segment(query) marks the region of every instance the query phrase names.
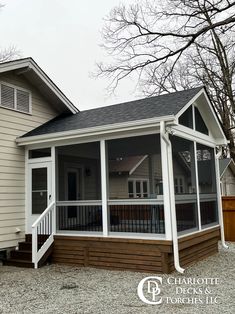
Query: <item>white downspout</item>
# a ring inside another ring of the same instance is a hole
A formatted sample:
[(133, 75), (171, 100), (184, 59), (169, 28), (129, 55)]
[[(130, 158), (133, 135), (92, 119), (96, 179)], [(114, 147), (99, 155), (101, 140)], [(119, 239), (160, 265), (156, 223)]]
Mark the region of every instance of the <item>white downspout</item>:
[(216, 160), (215, 165), (216, 163), (216, 168), (217, 186), (217, 190), (218, 198), (217, 196), (218, 204), (218, 209), (220, 228), (221, 236), (221, 240), (222, 246), (226, 249), (230, 248), (226, 245), (225, 240), (224, 230), (223, 215), (222, 203), (221, 196), (220, 180), (219, 163), (219, 159), (222, 153), (222, 147), (220, 147), (219, 151), (215, 156)]
[(172, 156), (171, 143), (165, 133), (165, 122), (161, 120), (160, 125), (160, 133), (162, 138), (165, 142), (168, 147), (168, 153), (166, 157), (168, 166), (168, 175), (169, 181), (168, 179), (169, 184), (170, 198), (170, 204), (171, 222), (172, 232), (173, 246), (174, 262), (174, 266), (176, 270), (180, 273), (184, 273), (185, 270), (180, 266), (179, 259), (178, 239), (177, 230), (176, 216), (175, 205), (175, 199), (174, 194), (175, 196), (174, 187), (174, 182), (171, 176), (172, 175), (173, 177), (173, 169)]

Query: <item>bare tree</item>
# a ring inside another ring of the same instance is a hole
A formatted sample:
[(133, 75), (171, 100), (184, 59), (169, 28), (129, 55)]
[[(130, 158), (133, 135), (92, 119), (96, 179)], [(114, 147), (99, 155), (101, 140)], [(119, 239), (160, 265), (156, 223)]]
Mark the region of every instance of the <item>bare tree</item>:
[(7, 48), (0, 49), (0, 63), (6, 62), (9, 61), (14, 60), (21, 57), (21, 53), (15, 46), (11, 46)]
[[(7, 48), (1, 48), (1, 45), (0, 48), (0, 63), (13, 60), (19, 58), (21, 56), (21, 52), (14, 46), (12, 45)], [(0, 3), (0, 12), (4, 5)]]
[[(217, 45), (215, 45), (215, 41), (212, 41), (210, 47), (208, 42), (206, 46), (196, 45), (195, 49), (190, 49), (183, 61), (178, 62), (173, 71), (171, 71), (171, 63), (167, 64), (159, 71), (155, 71), (154, 66), (148, 70), (148, 75), (141, 81), (143, 93), (148, 96), (157, 93), (177, 91), (190, 88), (201, 85), (205, 85), (209, 94), (211, 100), (220, 118), (227, 137), (230, 141), (229, 147), (231, 157), (235, 158), (234, 131), (235, 122), (234, 111), (234, 100), (235, 58), (233, 38), (229, 38), (227, 42), (222, 45), (222, 49), (218, 49)], [(224, 157), (228, 156), (228, 150), (224, 149)]]
[(148, 96), (192, 87), (202, 83), (208, 86), (209, 93), (216, 109), (220, 116), (226, 133), (231, 142), (230, 146), (231, 156), (235, 156), (234, 142), (232, 130), (234, 124), (233, 113), (235, 109), (234, 93), (235, 43), (235, 1), (225, 0), (170, 0), (148, 1), (139, 1), (128, 7), (123, 5), (113, 9), (107, 18), (103, 33), (104, 42), (103, 46), (112, 57), (112, 62), (108, 64), (98, 64), (98, 74), (111, 78), (110, 88), (115, 89), (119, 81), (137, 72), (139, 84), (143, 92)]

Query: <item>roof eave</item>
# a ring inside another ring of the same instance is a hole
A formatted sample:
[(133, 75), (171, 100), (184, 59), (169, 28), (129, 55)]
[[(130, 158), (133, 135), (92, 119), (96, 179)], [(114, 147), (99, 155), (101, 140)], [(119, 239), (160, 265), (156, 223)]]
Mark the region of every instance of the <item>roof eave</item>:
[(60, 101), (64, 104), (67, 109), (74, 114), (80, 111), (72, 104), (72, 103), (63, 93), (56, 85), (47, 75), (38, 65), (32, 58), (23, 58), (25, 59), (21, 59), (4, 63), (0, 64), (0, 73), (17, 70), (21, 69), (26, 68), (33, 70), (42, 81), (47, 85)]
[(74, 130), (61, 132), (57, 132), (48, 134), (39, 135), (24, 137), (20, 137), (15, 140), (19, 146), (24, 146), (43, 143), (50, 142), (58, 141), (91, 136), (95, 136), (99, 135), (101, 136), (110, 133), (114, 133), (131, 130), (137, 130), (146, 128), (157, 127), (161, 120), (171, 125), (178, 125), (174, 115), (167, 116), (156, 118), (145, 119), (113, 124), (106, 125), (95, 127)]

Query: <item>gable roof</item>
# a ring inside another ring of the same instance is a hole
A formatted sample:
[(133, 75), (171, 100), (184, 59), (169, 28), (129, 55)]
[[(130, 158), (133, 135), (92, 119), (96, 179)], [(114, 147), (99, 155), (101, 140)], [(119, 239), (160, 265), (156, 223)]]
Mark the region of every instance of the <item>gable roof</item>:
[(227, 168), (230, 167), (232, 171), (234, 174), (235, 176), (235, 164), (233, 160), (234, 159), (228, 158), (224, 158), (226, 159), (220, 159), (219, 162), (220, 177), (222, 177), (224, 174)]
[(78, 112), (76, 115), (70, 116), (61, 116), (54, 119), (24, 135), (23, 137), (42, 135), (53, 133), (70, 131), (75, 130), (121, 123), (147, 119), (164, 117), (167, 116), (174, 116), (195, 96), (203, 89), (203, 86), (191, 89), (177, 92), (148, 98), (141, 99), (109, 106), (82, 111)]
[(0, 63), (0, 74), (10, 71), (14, 71), (18, 75), (22, 75), (43, 94), (43, 96), (51, 102), (55, 106), (61, 110), (61, 112), (73, 113), (74, 114), (80, 111), (72, 104), (72, 103), (56, 85), (38, 65), (32, 58), (22, 58), (24, 59), (19, 59), (2, 63)]
[(147, 157), (147, 155), (142, 155), (140, 156), (134, 156), (124, 157), (120, 160), (110, 160), (109, 163), (109, 172), (112, 173), (128, 173), (130, 176), (138, 167)]

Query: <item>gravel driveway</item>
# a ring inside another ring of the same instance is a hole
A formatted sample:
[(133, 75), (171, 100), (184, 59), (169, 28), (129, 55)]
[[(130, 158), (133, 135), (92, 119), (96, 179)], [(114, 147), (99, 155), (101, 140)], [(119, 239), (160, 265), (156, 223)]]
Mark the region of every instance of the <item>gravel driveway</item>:
[[(140, 280), (152, 274), (117, 271), (111, 271), (96, 269), (54, 265), (46, 266), (37, 270), (0, 266), (0, 313), (32, 313), (36, 314), (43, 313), (94, 313), (98, 314), (147, 313), (184, 313), (188, 314), (193, 313), (235, 313), (235, 244), (230, 243), (230, 250), (220, 249), (219, 253), (188, 268), (183, 276), (177, 273), (161, 276), (163, 281), (161, 287), (161, 294), (156, 298), (163, 297), (163, 302), (158, 305), (149, 305), (142, 302), (137, 295), (137, 287)], [(180, 302), (194, 298), (201, 298), (205, 299), (204, 290), (202, 295), (192, 294), (190, 289), (190, 294), (183, 294), (176, 291), (177, 287), (183, 292), (183, 288), (201, 288), (204, 289), (209, 287), (210, 297), (217, 297), (217, 304), (202, 304), (198, 301), (196, 305), (175, 303), (181, 298)], [(219, 278), (219, 284), (212, 286), (200, 282), (196, 285), (184, 283), (180, 285), (169, 284), (167, 280), (171, 283), (179, 278), (183, 279), (192, 278), (196, 279), (201, 278)]]

